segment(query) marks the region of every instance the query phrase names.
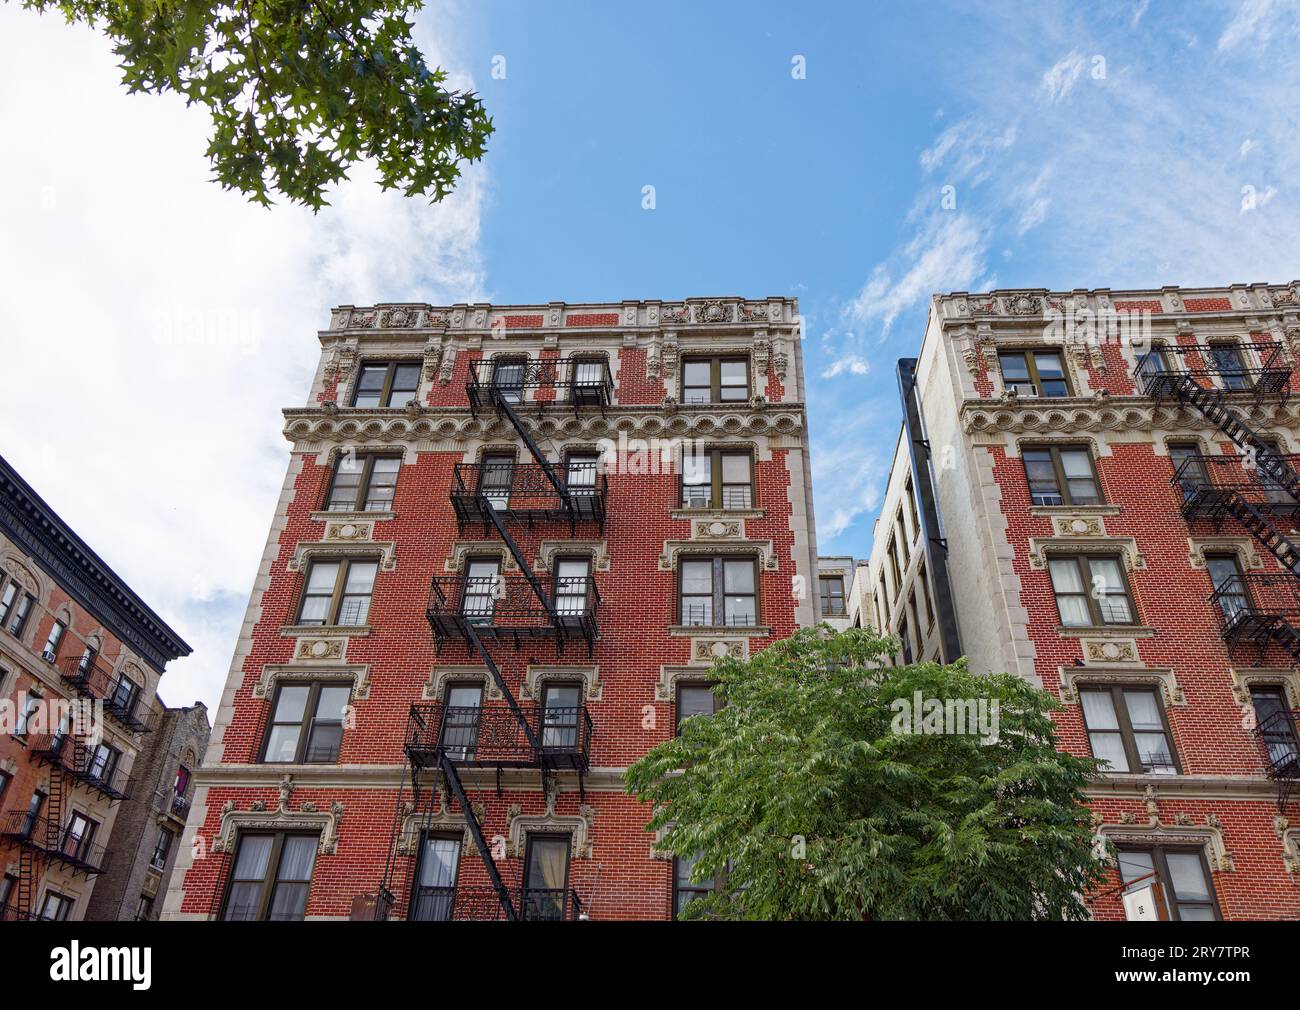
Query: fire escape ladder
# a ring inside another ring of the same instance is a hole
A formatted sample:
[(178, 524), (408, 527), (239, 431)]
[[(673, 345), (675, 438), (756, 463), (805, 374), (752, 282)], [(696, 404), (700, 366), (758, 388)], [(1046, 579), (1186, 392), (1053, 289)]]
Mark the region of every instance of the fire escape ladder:
[(46, 836), (46, 850), (57, 851), (62, 848), (62, 831), (65, 784), (62, 762), (58, 761), (50, 766), (50, 789), (47, 801)]
[(1226, 403), (1223, 391), (1200, 386), (1189, 376), (1183, 375), (1175, 385), (1174, 390), (1179, 399), (1193, 406), (1244, 451), (1251, 454), (1257, 467), (1269, 478), (1293, 496), (1300, 500), (1300, 476), (1274, 448), (1260, 438)]
[(531, 454), (546, 475), (557, 494), (567, 504), (569, 499), (566, 486), (557, 476), (553, 467), (529, 433), (526, 427), (500, 389), (493, 387), (491, 395), (493, 403), (512, 425)]
[(494, 861), (491, 850), (461, 782), (454, 762), (444, 750), (439, 752), (439, 764), (449, 790), (461, 808), (473, 839), (501, 905), (507, 921), (517, 921), (518, 915), (508, 889), (502, 879)]
[(483, 496), (481, 502), (484, 510), (513, 557), (519, 569), (524, 575), (547, 614), (548, 619), (554, 624), (557, 619), (553, 602), (532, 569), (532, 565), (527, 559), (498, 514), (495, 507), (487, 497)]
[(18, 916), (22, 918), (30, 918), (34, 911), (33, 905), (35, 897), (38, 866), (37, 854), (31, 846), (25, 845), (20, 849), (16, 905)]
[(524, 731), (525, 736), (533, 753), (540, 753), (540, 742), (536, 733), (516, 701), (504, 678), (472, 624), (466, 622), (466, 637), (481, 658), (511, 711)]
[(1230, 491), (1223, 496), (1224, 506), (1252, 535), (1276, 557), (1283, 566), (1294, 574), (1300, 574), (1300, 545), (1286, 535), (1259, 509), (1237, 491)]

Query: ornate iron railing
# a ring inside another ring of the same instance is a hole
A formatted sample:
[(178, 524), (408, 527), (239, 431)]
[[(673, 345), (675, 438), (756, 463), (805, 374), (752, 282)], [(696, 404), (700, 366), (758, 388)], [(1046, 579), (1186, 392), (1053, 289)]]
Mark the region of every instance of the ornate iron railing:
[(459, 522), (488, 521), (485, 500), (501, 515), (530, 520), (551, 518), (604, 522), (608, 481), (596, 462), (553, 465), (552, 470), (559, 485), (558, 490), (541, 464), (501, 463), (489, 462), (482, 464), (458, 464), (454, 467), (451, 500)]
[(82, 696), (103, 701), (105, 713), (130, 730), (141, 733), (152, 731), (158, 713), (143, 697), (144, 685), (136, 685), (115, 673), (95, 655), (79, 657), (67, 657), (60, 666), (62, 679)]
[(1273, 780), (1290, 779), (1300, 779), (1300, 711), (1283, 711), (1276, 712), (1257, 723), (1254, 734), (1261, 747), (1266, 772)]
[(523, 575), (469, 577), (464, 575), (440, 576), (432, 580), (427, 615), (436, 637), (464, 637), (466, 625), (471, 625), (480, 638), (501, 637), (549, 637), (591, 639), (595, 637), (600, 596), (592, 576), (559, 577), (552, 580), (550, 601), (554, 609), (554, 617)]
[(1229, 641), (1243, 640), (1256, 641), (1273, 636), (1270, 631), (1281, 623), (1300, 630), (1300, 580), (1292, 574), (1238, 574), (1225, 579), (1209, 598), (1219, 614), (1221, 634)]
[(69, 826), (57, 826), (44, 817), (34, 816), (28, 812), (14, 810), (0, 816), (0, 836), (21, 845), (33, 848), (73, 869), (89, 875), (104, 872), (109, 860), (109, 850), (88, 838), (75, 835)]
[(471, 362), (466, 389), (472, 411), (493, 405), (497, 396), (512, 404), (587, 406), (606, 407), (612, 402), (613, 380), (608, 361), (604, 357), (558, 359), (512, 358)]
[(66, 733), (27, 738), (29, 749), (33, 756), (50, 764), (57, 764), (76, 780), (97, 791), (110, 800), (118, 801), (126, 799), (129, 777), (124, 769), (115, 766), (107, 767), (95, 760), (95, 752)]
[[(484, 886), (416, 887), (408, 918), (413, 921), (500, 921), (505, 917), (502, 904), (495, 889)], [(582, 903), (574, 889), (513, 888), (522, 921), (577, 921), (582, 916)]]
[(533, 745), (516, 715), (507, 705), (491, 703), (479, 707), (447, 706), (439, 701), (411, 705), (404, 744), (408, 757), (421, 767), (433, 765), (439, 752), (446, 753), (455, 763), (472, 766), (533, 767), (540, 766), (584, 770), (589, 767), (594, 725), (584, 702), (574, 706), (541, 705), (537, 703), (519, 703), (519, 709), (537, 739), (537, 746)]
[(1252, 393), (1257, 396), (1272, 395), (1286, 396), (1292, 370), (1283, 357), (1281, 344), (1275, 342), (1216, 344), (1206, 343), (1167, 345), (1154, 348), (1138, 359), (1136, 373), (1142, 394), (1159, 398), (1175, 395), (1179, 387), (1190, 381), (1200, 387), (1234, 393)]
[[(1205, 514), (1214, 519), (1231, 512), (1229, 496), (1234, 495), (1261, 510), (1276, 514), (1294, 514), (1298, 509), (1296, 499), (1281, 482), (1256, 465), (1255, 455), (1241, 454), (1187, 456), (1180, 461), (1171, 482), (1183, 499), (1182, 511), (1185, 517), (1194, 518)], [(1300, 454), (1273, 454), (1294, 472), (1300, 472)]]

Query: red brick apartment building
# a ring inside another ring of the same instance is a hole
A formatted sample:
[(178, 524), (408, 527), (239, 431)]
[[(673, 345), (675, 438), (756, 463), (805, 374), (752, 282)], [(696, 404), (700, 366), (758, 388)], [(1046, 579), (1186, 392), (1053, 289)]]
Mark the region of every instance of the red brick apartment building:
[(115, 851), (115, 830), (137, 766), (143, 764), (158, 721), (157, 685), (167, 662), (190, 653), (190, 647), (113, 572), (4, 459), (0, 458), (0, 708), (5, 724), (0, 735), (0, 920), (83, 920), (99, 876), (134, 858), (134, 853)]
[(904, 659), (968, 657), (974, 671), (1012, 671), (1051, 692), (1065, 706), (1056, 719), (1064, 748), (1109, 761), (1109, 770), (1090, 792), (1097, 829), (1118, 851), (1114, 880), (1092, 903), (1097, 919), (1125, 918), (1123, 891), (1158, 882), (1169, 919), (1300, 919), (1300, 804), (1297, 720), (1300, 696), (1300, 413), (1296, 373), (1300, 344), (1300, 283), (1194, 290), (953, 293), (934, 297), (919, 357), (898, 363), (904, 420), (871, 557), (854, 602), (869, 623), (901, 636)]
[(707, 672), (715, 655), (746, 655), (816, 620), (817, 571), (796, 302), (718, 298), (589, 305), (388, 305), (334, 309), (307, 406), (285, 410), (290, 463), (197, 788), (163, 917), (174, 919), (666, 919), (695, 892), (688, 863), (655, 846), (646, 809), (624, 792), (623, 769), (673, 732), (677, 719), (712, 705)]

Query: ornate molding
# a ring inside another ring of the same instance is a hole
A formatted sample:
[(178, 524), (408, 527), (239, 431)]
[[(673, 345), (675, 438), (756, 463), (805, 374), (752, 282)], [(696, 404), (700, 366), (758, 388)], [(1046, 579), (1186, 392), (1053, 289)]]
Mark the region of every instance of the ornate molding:
[(604, 572), (610, 570), (610, 560), (607, 541), (590, 539), (570, 539), (568, 540), (544, 540), (540, 543), (534, 563), (534, 570), (540, 572), (548, 572), (552, 570), (555, 556), (590, 554), (592, 558), (593, 571)]
[(302, 663), (337, 663), (345, 660), (348, 636), (339, 637), (301, 637), (295, 642), (293, 657), (294, 661)]
[(502, 572), (518, 571), (518, 566), (513, 556), (500, 540), (478, 540), (474, 541), (455, 541), (452, 545), (451, 553), (444, 563), (444, 571), (451, 573), (458, 573), (462, 571), (467, 557), (476, 556), (499, 557), (502, 561)]
[[(466, 819), (463, 813), (453, 813), (448, 809), (445, 790), (439, 786), (432, 791), (437, 803), (432, 813), (416, 809), (410, 801), (403, 803), (402, 823), (397, 844), (397, 855), (412, 857), (418, 856), (421, 838), (427, 829), (436, 832), (462, 832), (462, 853), (473, 851), (474, 841)], [(487, 810), (481, 803), (473, 801), (472, 805), (477, 817), (482, 821)]]
[(1284, 865), (1289, 873), (1300, 874), (1300, 829), (1290, 827), (1288, 818), (1278, 815), (1273, 818), (1273, 827), (1282, 844), (1282, 856)]
[[(369, 697), (368, 664), (334, 665), (327, 669), (319, 669), (309, 666), (289, 664), (265, 664), (252, 690), (252, 697), (256, 699), (268, 699), (274, 697), (275, 689), (279, 681), (309, 679), (313, 681), (329, 681), (352, 686), (352, 700), (363, 700)], [(301, 639), (297, 645), (313, 644), (311, 639)], [(313, 656), (308, 662), (320, 662)]]
[(1139, 551), (1134, 537), (1107, 536), (1103, 537), (1092, 533), (1078, 535), (1073, 533), (1051, 537), (1030, 537), (1029, 542), (1029, 559), (1031, 569), (1046, 570), (1048, 557), (1054, 554), (1070, 554), (1095, 553), (1100, 550), (1119, 552), (1123, 558), (1126, 571), (1142, 570), (1146, 568), (1145, 560)]
[(590, 859), (592, 855), (592, 835), (596, 813), (593, 807), (585, 803), (580, 804), (577, 815), (560, 815), (555, 812), (556, 792), (552, 789), (547, 791), (546, 810), (541, 814), (531, 815), (522, 813), (522, 807), (514, 803), (508, 810), (507, 855), (516, 858), (524, 858), (527, 834), (537, 832), (563, 834), (571, 834), (571, 859)]
[(599, 666), (594, 664), (582, 665), (553, 664), (528, 664), (521, 687), (522, 698), (540, 700), (543, 684), (548, 681), (582, 681), (585, 701), (601, 701), (603, 684), (599, 677)]
[[(679, 407), (667, 416), (661, 407), (622, 408), (605, 416), (564, 414), (562, 405), (554, 408), (554, 412), (527, 419), (533, 431), (541, 439), (595, 441), (625, 433), (630, 437), (726, 438), (796, 436), (805, 429), (801, 405), (763, 403), (743, 408), (721, 405)], [(473, 442), (491, 437), (498, 424), (492, 417), (474, 418), (466, 410), (442, 408), (412, 416), (403, 411), (362, 408), (304, 408), (287, 411), (283, 434), (290, 442), (391, 444), (427, 441)], [(664, 373), (670, 382), (674, 373), (669, 371), (669, 344), (664, 345)]]
[(336, 851), (339, 825), (345, 809), (340, 801), (334, 801), (326, 811), (318, 810), (313, 802), (304, 801), (296, 811), (288, 807), (294, 789), (292, 777), (287, 775), (281, 780), (279, 805), (274, 811), (268, 811), (264, 802), (256, 800), (248, 811), (237, 811), (233, 800), (227, 800), (221, 810), (220, 827), (211, 847), (212, 853), (234, 853), (239, 832), (255, 830), (277, 831), (295, 830), (319, 833), (318, 854), (333, 855)]
[(1141, 660), (1135, 639), (1110, 637), (1097, 639), (1087, 638), (1080, 639), (1084, 655), (1085, 664), (1121, 664), (1125, 663), (1140, 664)]
[(772, 571), (779, 569), (779, 561), (771, 540), (706, 539), (702, 538), (687, 540), (665, 540), (657, 565), (660, 571), (677, 571), (679, 557), (684, 554), (717, 555), (748, 555), (758, 557), (761, 569)]
[(1249, 668), (1229, 667), (1233, 696), (1237, 704), (1250, 710), (1253, 718), (1253, 700), (1251, 696), (1251, 686), (1282, 687), (1291, 710), (1300, 710), (1300, 672), (1295, 668)]
[(1190, 567), (1197, 569), (1206, 569), (1205, 552), (1233, 553), (1244, 569), (1256, 569), (1264, 567), (1253, 538), (1224, 536), (1202, 537), (1188, 537), (1188, 562)]
[[(659, 678), (655, 685), (655, 700), (661, 702), (674, 702), (676, 694), (676, 686), (680, 681), (697, 682), (713, 682), (716, 678), (711, 675), (711, 665), (682, 666), (664, 665), (660, 667)], [(739, 645), (743, 652), (747, 645), (746, 640), (740, 639), (726, 645)], [(742, 654), (736, 658), (745, 658)], [(710, 656), (709, 664), (714, 657)]]
[(429, 677), (422, 689), (422, 695), (425, 700), (441, 701), (445, 698), (446, 685), (450, 682), (482, 682), (484, 686), (484, 697), (489, 700), (498, 700), (502, 698), (501, 691), (485, 666), (468, 664), (438, 664), (433, 667)]
[[(990, 400), (986, 399), (967, 399), (960, 408), (963, 429), (967, 434), (1001, 432), (1017, 434), (1036, 433), (1078, 434), (1084, 432), (1115, 432), (1124, 433), (1181, 430), (1215, 432), (1213, 425), (1196, 413), (1173, 404), (1156, 405), (1147, 397), (1107, 397), (1103, 399), (1072, 397), (1068, 398)], [(1300, 419), (1300, 408), (1293, 402), (1256, 404), (1247, 397), (1228, 397), (1228, 402), (1254, 426), (1295, 426)]]
[(1099, 825), (1098, 831), (1117, 845), (1166, 846), (1184, 846), (1205, 850), (1211, 870), (1230, 873), (1234, 868), (1233, 859), (1225, 844), (1221, 826), (1214, 815), (1208, 815), (1204, 825), (1196, 825), (1189, 814), (1175, 814), (1175, 823), (1171, 825), (1162, 822), (1154, 801), (1154, 787), (1148, 786), (1148, 821), (1146, 825), (1137, 824), (1136, 819)]
[(287, 564), (287, 570), (295, 573), (304, 571), (313, 557), (339, 558), (378, 557), (380, 564), (380, 570), (388, 573), (396, 569), (395, 542), (391, 541), (381, 542), (352, 539), (327, 540), (319, 541), (302, 541), (297, 544), (294, 555)]
[(1159, 687), (1166, 706), (1185, 705), (1186, 699), (1172, 669), (1151, 667), (1119, 668), (1100, 666), (1075, 667), (1062, 665), (1058, 670), (1061, 701), (1068, 704), (1079, 704), (1079, 688), (1095, 685), (1147, 685)]

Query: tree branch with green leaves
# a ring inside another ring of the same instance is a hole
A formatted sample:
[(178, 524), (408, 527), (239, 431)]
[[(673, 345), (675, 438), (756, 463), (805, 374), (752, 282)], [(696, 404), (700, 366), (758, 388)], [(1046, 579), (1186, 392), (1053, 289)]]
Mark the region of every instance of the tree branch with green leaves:
[(232, 0), (223, 4), (179, 0), (21, 0), (26, 9), (61, 12), (69, 22), (86, 23), (111, 39), (129, 93), (180, 93), (188, 104), (206, 106), (213, 124), (207, 154), (218, 182), (262, 205), (272, 204), (273, 193), (316, 209), (327, 204), (326, 190), (344, 180), (355, 163), (371, 159), (378, 167), (382, 187), (441, 201), (455, 187), (463, 163), (481, 160), (494, 126), (477, 94), (447, 89), (445, 70), (429, 66), (412, 40), (410, 15), (422, 8), (419, 0), (374, 3), (367, 0)]
[[(659, 745), (627, 771), (628, 790), (654, 807), (648, 830), (663, 833), (657, 844), (695, 860), (694, 879), (724, 882), (687, 906), (686, 917), (794, 920), (1068, 920), (1088, 917), (1084, 897), (1105, 877), (1106, 865), (1099, 859), (1084, 790), (1096, 773), (1098, 762), (1057, 751), (1050, 713), (1060, 706), (1050, 695), (1012, 675), (972, 675), (963, 664), (884, 665), (898, 644), (865, 629), (836, 634), (824, 627), (802, 630), (745, 661), (725, 657), (712, 668), (723, 706), (714, 715), (686, 718), (678, 736)], [(961, 702), (972, 713), (982, 698), (989, 713), (996, 702), (996, 734), (981, 722), (964, 734), (940, 718), (899, 723), (918, 699)]]

